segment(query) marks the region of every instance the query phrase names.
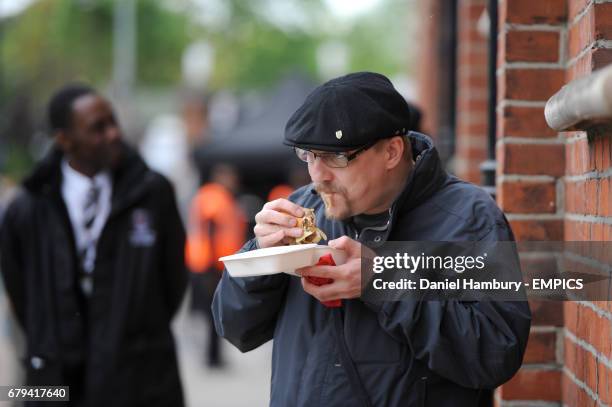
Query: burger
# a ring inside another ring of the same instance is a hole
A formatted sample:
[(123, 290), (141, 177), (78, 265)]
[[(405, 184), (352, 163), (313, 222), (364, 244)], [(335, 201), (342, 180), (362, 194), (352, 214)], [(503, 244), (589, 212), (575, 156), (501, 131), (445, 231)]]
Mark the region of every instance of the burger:
[(324, 232), (317, 227), (315, 222), (316, 220), (314, 210), (309, 208), (304, 208), (305, 214), (303, 217), (297, 219), (297, 226), (295, 227), (301, 228), (303, 232), (301, 236), (295, 239), (291, 244), (304, 244), (317, 243), (322, 240), (327, 240), (327, 237)]

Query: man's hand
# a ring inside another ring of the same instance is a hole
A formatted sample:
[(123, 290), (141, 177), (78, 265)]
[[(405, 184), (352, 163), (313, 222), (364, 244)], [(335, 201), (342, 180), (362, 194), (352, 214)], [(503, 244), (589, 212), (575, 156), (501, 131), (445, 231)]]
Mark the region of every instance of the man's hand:
[(301, 228), (297, 228), (297, 218), (304, 216), (304, 211), (300, 206), (286, 199), (281, 198), (274, 201), (268, 202), (264, 205), (261, 211), (256, 214), (255, 218), (256, 224), (254, 228), (254, 233), (257, 239), (258, 246), (261, 248), (284, 245), (290, 243), (291, 240), (301, 236), (303, 232)]
[[(328, 245), (333, 248), (345, 251), (347, 255), (346, 263), (339, 266), (314, 266), (301, 268), (296, 270), (297, 274), (301, 275), (301, 280), (304, 290), (322, 302), (340, 299), (347, 299), (360, 297), (361, 291), (361, 250), (362, 248), (360, 243), (345, 236), (329, 241)], [(305, 278), (310, 276), (326, 278), (330, 278), (334, 281), (324, 285), (318, 286), (310, 282)]]

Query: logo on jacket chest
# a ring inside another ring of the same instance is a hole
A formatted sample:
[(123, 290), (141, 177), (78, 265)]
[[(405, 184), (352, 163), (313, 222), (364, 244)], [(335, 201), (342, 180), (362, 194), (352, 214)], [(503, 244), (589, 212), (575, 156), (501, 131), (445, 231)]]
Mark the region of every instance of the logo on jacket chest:
[(148, 210), (139, 208), (134, 210), (132, 213), (132, 226), (129, 237), (131, 245), (137, 247), (152, 247), (156, 240), (156, 232), (153, 230), (152, 225), (151, 215)]

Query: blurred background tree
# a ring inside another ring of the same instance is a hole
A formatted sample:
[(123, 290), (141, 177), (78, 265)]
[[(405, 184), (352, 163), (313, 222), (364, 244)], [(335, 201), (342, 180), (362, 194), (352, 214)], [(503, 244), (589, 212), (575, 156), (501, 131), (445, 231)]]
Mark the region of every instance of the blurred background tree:
[[(214, 91), (223, 89), (242, 92), (269, 88), (286, 74), (299, 72), (317, 83), (338, 72), (364, 70), (379, 71), (392, 77), (410, 72), (410, 47), (405, 44), (412, 26), (407, 1), (397, 0), (135, 0), (135, 51), (134, 92), (138, 95), (157, 91), (167, 95), (179, 89), (183, 82), (181, 62), (185, 49), (194, 41), (206, 41), (214, 51), (214, 63), (206, 91)], [(25, 5), (19, 13), (0, 15), (0, 169), (19, 178), (29, 167), (44, 141), (44, 106), (51, 91), (67, 81), (85, 81), (105, 90), (113, 87), (113, 29), (116, 0), (2, 0)]]

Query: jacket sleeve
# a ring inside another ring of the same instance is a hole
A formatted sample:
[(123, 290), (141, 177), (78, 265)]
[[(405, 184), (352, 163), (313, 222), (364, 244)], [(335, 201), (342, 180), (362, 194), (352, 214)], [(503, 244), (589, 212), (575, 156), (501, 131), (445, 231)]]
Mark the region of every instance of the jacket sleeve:
[(14, 309), (15, 315), (22, 327), (24, 327), (25, 317), (25, 308), (26, 298), (23, 256), (23, 242), (22, 237), (19, 232), (24, 229), (19, 227), (18, 222), (18, 206), (15, 201), (7, 210), (4, 215), (2, 225), (0, 225), (0, 270), (2, 273), (5, 289)]
[(163, 238), (162, 247), (163, 255), (162, 276), (166, 293), (167, 303), (170, 315), (174, 315), (181, 303), (187, 286), (187, 272), (185, 262), (185, 231), (176, 204), (174, 191), (171, 185), (165, 180), (164, 187), (160, 195), (160, 201), (163, 203), (161, 213), (162, 218), (161, 223), (163, 229), (162, 234)]
[[(367, 306), (377, 312), (379, 323), (385, 331), (398, 340), (408, 345), (416, 359), (426, 364), (428, 368), (437, 374), (462, 386), (470, 388), (493, 388), (507, 381), (514, 375), (521, 365), (529, 333), (531, 316), (527, 301), (461, 301), (457, 300), (435, 301), (419, 301), (415, 299), (398, 302), (382, 302), (374, 303), (366, 302)], [(508, 229), (495, 227), (483, 241), (511, 240)]]
[[(290, 277), (284, 273), (266, 276), (239, 278), (232, 278), (229, 273), (225, 270), (215, 293), (212, 306), (215, 325), (218, 334), (226, 339), (243, 352), (254, 349), (271, 339), (273, 336), (278, 314), (286, 294), (288, 283)], [(239, 252), (252, 250), (256, 248), (255, 239), (247, 242)]]

